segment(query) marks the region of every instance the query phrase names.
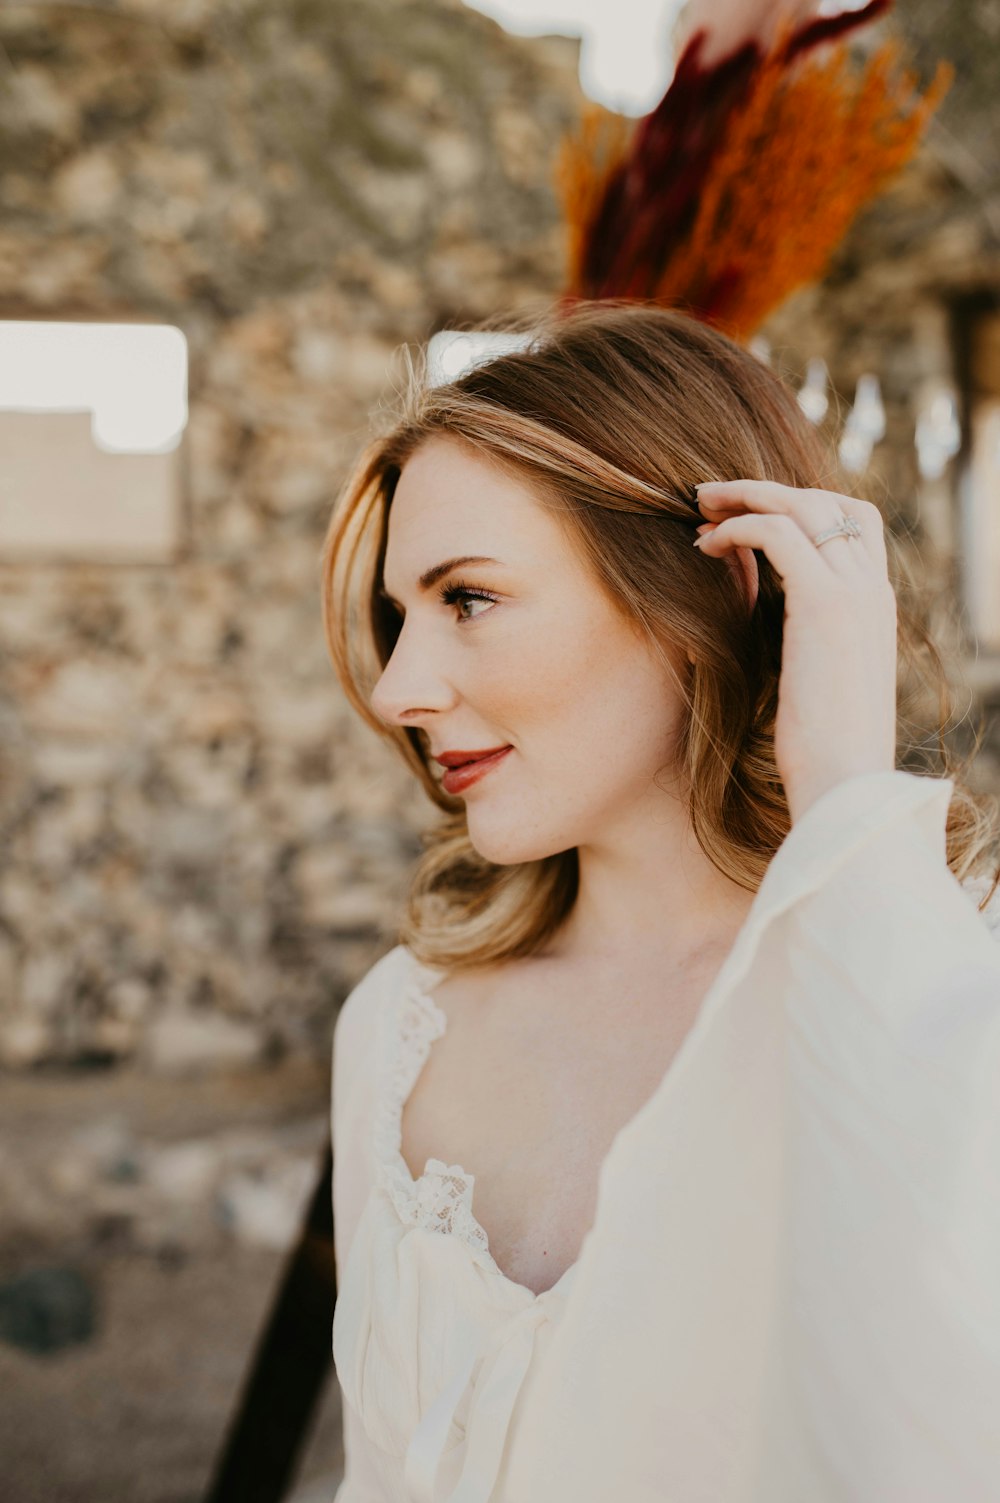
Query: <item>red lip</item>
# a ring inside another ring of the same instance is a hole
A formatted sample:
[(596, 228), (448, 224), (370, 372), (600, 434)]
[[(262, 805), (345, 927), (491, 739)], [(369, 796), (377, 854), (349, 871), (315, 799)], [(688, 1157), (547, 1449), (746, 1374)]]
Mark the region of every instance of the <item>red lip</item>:
[(456, 768), (472, 761), (492, 756), (509, 748), (505, 745), (491, 748), (467, 751), (456, 750), (450, 751), (443, 751), (433, 758), (440, 764), (448, 768)]
[[(489, 753), (481, 753), (459, 765), (451, 766), (445, 771), (441, 781), (442, 789), (451, 794), (457, 794), (486, 775), (503, 760), (512, 748), (510, 745), (496, 749)], [(435, 760), (443, 762), (443, 757), (456, 754), (445, 754)]]

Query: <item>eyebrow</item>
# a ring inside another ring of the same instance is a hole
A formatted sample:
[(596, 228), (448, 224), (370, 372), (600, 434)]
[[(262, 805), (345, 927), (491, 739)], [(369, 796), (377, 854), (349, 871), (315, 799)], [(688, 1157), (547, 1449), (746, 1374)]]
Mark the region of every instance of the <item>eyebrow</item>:
[[(419, 577), (418, 584), (420, 592), (427, 592), (441, 579), (457, 568), (477, 564), (498, 564), (502, 566), (502, 561), (491, 557), (475, 555), (463, 555), (446, 560), (431, 567)], [(379, 594), (393, 604), (399, 606), (399, 602), (385, 589), (383, 584), (379, 586)]]

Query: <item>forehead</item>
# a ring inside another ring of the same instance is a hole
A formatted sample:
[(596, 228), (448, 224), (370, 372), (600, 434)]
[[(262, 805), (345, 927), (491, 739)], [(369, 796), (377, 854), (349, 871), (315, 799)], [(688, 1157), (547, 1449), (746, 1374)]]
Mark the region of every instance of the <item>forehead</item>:
[(435, 436), (424, 441), (404, 465), (397, 482), (389, 514), (386, 564), (395, 555), (416, 569), (434, 564), (443, 548), (453, 553), (483, 553), (512, 561), (535, 555), (541, 544), (549, 551), (565, 543), (555, 517), (524, 483), (463, 442), (451, 437)]

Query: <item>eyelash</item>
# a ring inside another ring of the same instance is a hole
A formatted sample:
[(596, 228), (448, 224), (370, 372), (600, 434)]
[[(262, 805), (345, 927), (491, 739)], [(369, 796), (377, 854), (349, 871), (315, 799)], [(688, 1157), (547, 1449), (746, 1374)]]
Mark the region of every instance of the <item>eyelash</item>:
[[(456, 581), (443, 587), (438, 593), (438, 597), (442, 604), (449, 605), (455, 604), (462, 598), (484, 600), (493, 604), (497, 603), (498, 597), (486, 591), (468, 587), (461, 581)], [(478, 616), (468, 616), (459, 618), (462, 623), (478, 619)], [(483, 611), (479, 617), (488, 613)]]

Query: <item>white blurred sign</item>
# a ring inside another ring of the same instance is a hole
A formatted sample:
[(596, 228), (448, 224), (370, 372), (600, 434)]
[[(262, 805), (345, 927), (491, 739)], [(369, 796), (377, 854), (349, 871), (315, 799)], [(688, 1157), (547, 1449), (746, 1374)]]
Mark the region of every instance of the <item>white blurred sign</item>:
[(37, 321), (0, 321), (0, 410), (28, 413), (85, 412), (91, 414), (91, 434), (96, 448), (106, 453), (166, 453), (178, 446), (188, 418), (187, 396), (188, 376), (187, 342), (181, 330), (171, 325)]
[(443, 330), (430, 337), (427, 349), (427, 386), (437, 386), (454, 380), (479, 365), (512, 351), (528, 349), (537, 336), (530, 332), (522, 334), (494, 332)]

